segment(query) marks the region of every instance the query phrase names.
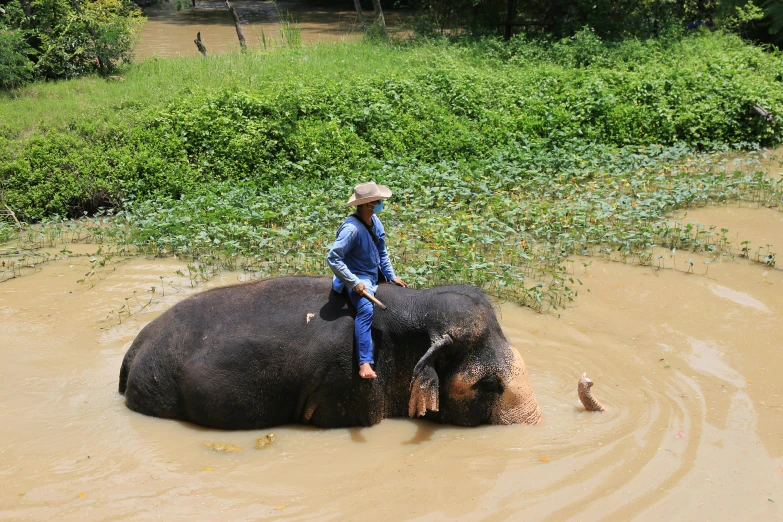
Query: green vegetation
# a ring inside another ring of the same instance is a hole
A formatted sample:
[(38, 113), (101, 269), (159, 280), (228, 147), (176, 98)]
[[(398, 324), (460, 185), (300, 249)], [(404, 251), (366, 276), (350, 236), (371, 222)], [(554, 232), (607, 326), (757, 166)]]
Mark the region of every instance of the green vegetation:
[[(26, 88), (0, 106), (1, 134), (0, 178), (3, 201), (23, 220), (43, 222), (18, 233), (9, 220), (0, 226), (0, 241), (16, 240), (14, 263), (4, 277), (21, 274), (26, 267), (46, 259), (39, 249), (75, 239), (104, 245), (84, 283), (89, 283), (106, 256), (174, 254), (188, 259), (193, 282), (223, 268), (251, 270), (259, 274), (326, 273), (325, 252), (347, 210), (344, 204), (353, 184), (369, 179), (389, 185), (396, 194), (383, 215), (400, 275), (417, 285), (470, 282), (500, 296), (543, 310), (564, 305), (578, 290), (578, 272), (565, 261), (573, 254), (609, 257), (659, 267), (656, 245), (718, 254), (733, 252), (725, 233), (692, 225), (672, 225), (665, 219), (673, 210), (711, 202), (748, 201), (776, 207), (781, 201), (781, 183), (764, 175), (758, 154), (744, 154), (741, 163), (724, 162), (727, 152), (780, 143), (781, 126), (777, 118), (769, 123), (751, 109), (757, 104), (777, 115), (783, 111), (783, 62), (780, 55), (749, 46), (736, 37), (709, 33), (674, 41), (650, 40), (607, 44), (589, 30), (550, 44), (518, 37), (507, 44), (490, 39), (468, 44), (428, 43), (399, 47), (350, 44), (201, 59), (148, 61), (131, 70), (121, 85), (89, 79)], [(102, 206), (112, 215), (68, 222), (59, 217), (93, 213)], [(757, 261), (775, 265), (775, 254), (767, 251), (755, 255)], [(62, 110), (51, 116), (53, 99), (62, 99)], [(26, 258), (16, 253), (20, 247), (32, 249)]]
[[(756, 103), (775, 114), (783, 112), (782, 67), (780, 57), (743, 44), (738, 38), (709, 35), (667, 44), (657, 40), (610, 45), (586, 31), (549, 46), (516, 38), (510, 45), (489, 42), (473, 46), (420, 46), (409, 50), (361, 45), (336, 47), (342, 51), (309, 49), (249, 56), (246, 69), (255, 70), (253, 87), (225, 86), (218, 74), (184, 83), (157, 106), (152, 92), (167, 92), (157, 77), (181, 77), (177, 60), (157, 61), (146, 67), (152, 78), (128, 77), (138, 90), (103, 101), (107, 104), (91, 111), (77, 100), (95, 103), (87, 93), (58, 98), (59, 110), (38, 101), (37, 86), (4, 104), (2, 136), (8, 141), (7, 152), (0, 160), (6, 202), (26, 219), (38, 219), (55, 214), (73, 216), (102, 207), (116, 207), (126, 198), (180, 197), (209, 182), (246, 180), (263, 189), (286, 180), (352, 176), (375, 169), (374, 162), (413, 160), (423, 164), (488, 157), (518, 144), (545, 140), (550, 148), (573, 140), (617, 146), (687, 143), (701, 149), (717, 143), (778, 143), (782, 124), (763, 120), (751, 109)], [(353, 48), (388, 55), (371, 69), (340, 78), (341, 71), (358, 60), (350, 56)], [(42, 112), (56, 112), (62, 119), (50, 128), (30, 128)], [(72, 82), (77, 91), (96, 83)], [(210, 71), (200, 61), (191, 61), (198, 71)], [(25, 119), (28, 125), (15, 127), (14, 118)], [(243, 64), (243, 56), (230, 59)]]
[(474, 35), (496, 35), (509, 29), (509, 34), (520, 26), (505, 28), (510, 13), (512, 21), (519, 22), (526, 32), (558, 37), (571, 36), (585, 27), (591, 27), (603, 38), (618, 40), (623, 38), (670, 37), (686, 30), (708, 27), (738, 34), (748, 39), (780, 45), (783, 41), (783, 2), (779, 0), (722, 0), (688, 0), (682, 1), (656, 0), (522, 0), (511, 2), (492, 0), (402, 0), (396, 4), (419, 13), (415, 25), (420, 34), (468, 33)]
[(129, 2), (122, 0), (40, 0), (32, 2), (25, 0), (0, 0), (0, 89), (17, 87), (34, 79), (49, 79), (72, 78), (94, 73), (105, 75), (113, 74), (119, 63), (130, 63), (136, 34), (142, 19), (140, 11)]
[(497, 34), (500, 25), (507, 21), (509, 5), (513, 6), (513, 20), (527, 22), (524, 29), (559, 36), (569, 36), (586, 26), (594, 27), (602, 37), (619, 38), (630, 36), (658, 36), (674, 27), (683, 27), (687, 22), (710, 20), (718, 7), (718, 1), (690, 0), (673, 2), (665, 0), (522, 0), (511, 3), (493, 0), (404, 0), (401, 4), (421, 8), (424, 16), (420, 23), (419, 31), (450, 31), (468, 30), (475, 34)]

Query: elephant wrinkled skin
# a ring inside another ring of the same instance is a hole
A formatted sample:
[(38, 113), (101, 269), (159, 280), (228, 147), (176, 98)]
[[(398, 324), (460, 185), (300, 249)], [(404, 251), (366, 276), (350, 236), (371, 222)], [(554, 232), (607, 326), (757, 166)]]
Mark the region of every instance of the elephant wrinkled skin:
[(145, 327), (127, 351), (120, 373), (119, 392), (125, 394), (127, 407), (147, 415), (184, 420), (209, 427), (225, 429), (255, 429), (290, 423), (303, 423), (323, 427), (370, 426), (386, 418), (419, 415), (434, 421), (459, 425), (537, 423), (541, 415), (532, 391), (524, 361), (503, 335), (490, 300), (478, 289), (468, 286), (448, 286), (419, 291), (383, 284), (376, 295), (389, 309), (375, 311), (372, 329), (378, 379), (366, 380), (359, 378), (353, 338), (353, 310), (346, 297), (331, 290), (331, 278), (285, 277), (208, 290), (180, 302)]

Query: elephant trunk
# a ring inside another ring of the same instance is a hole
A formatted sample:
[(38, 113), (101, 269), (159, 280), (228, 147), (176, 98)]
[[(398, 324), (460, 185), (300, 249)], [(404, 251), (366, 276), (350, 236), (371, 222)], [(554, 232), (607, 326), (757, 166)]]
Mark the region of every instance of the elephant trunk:
[(578, 397), (587, 411), (597, 411), (602, 412), (606, 410), (592, 395), (590, 388), (593, 386), (593, 382), (583, 373), (578, 383)]
[(534, 395), (525, 363), (518, 351), (514, 347), (509, 347), (514, 359), (509, 363), (507, 375), (504, 375), (504, 389), (497, 402), (491, 417), (491, 424), (537, 424), (541, 419), (541, 413)]

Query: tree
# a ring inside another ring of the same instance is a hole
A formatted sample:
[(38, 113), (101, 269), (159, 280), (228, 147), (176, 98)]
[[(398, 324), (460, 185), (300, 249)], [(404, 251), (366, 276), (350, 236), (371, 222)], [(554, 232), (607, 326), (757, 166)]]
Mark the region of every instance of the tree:
[(380, 31), (381, 35), (384, 39), (388, 38), (388, 35), (384, 17), (380, 2), (380, 0), (373, 0), (373, 4), (376, 18), (375, 23)]
[(368, 28), (367, 21), (365, 17), (359, 0), (354, 0), (354, 5), (356, 10), (359, 17), (363, 32), (367, 34)]
[[(769, 33), (773, 35), (779, 35), (783, 29), (783, 1), (779, 0), (767, 0), (763, 5), (764, 13), (769, 21), (770, 22)], [(778, 38), (777, 41), (783, 43), (783, 38)]]
[(0, 24), (0, 88), (6, 89), (19, 86), (33, 79), (33, 63), (30, 58), (34, 51), (27, 43), (25, 39), (22, 31), (10, 29)]
[(33, 79), (46, 79), (69, 78), (92, 73), (107, 75), (114, 72), (118, 64), (130, 62), (136, 37), (143, 19), (139, 10), (127, 0), (16, 0), (0, 0), (0, 6), (5, 13), (0, 15), (0, 87), (8, 88)]

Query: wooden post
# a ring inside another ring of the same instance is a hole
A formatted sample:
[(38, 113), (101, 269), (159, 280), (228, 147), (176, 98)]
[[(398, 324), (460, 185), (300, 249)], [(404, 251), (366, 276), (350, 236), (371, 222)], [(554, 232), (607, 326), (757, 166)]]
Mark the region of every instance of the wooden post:
[(194, 41), (199, 51), (202, 55), (206, 57), (207, 55), (207, 51), (201, 39), (200, 32), (197, 32), (197, 37)]
[(359, 17), (363, 32), (367, 32), (368, 28), (367, 21), (364, 15), (362, 8), (360, 4), (360, 0), (354, 0), (354, 5)]
[(505, 30), (504, 35), (504, 39), (508, 41), (511, 37), (512, 27), (513, 21), (515, 17), (515, 0), (507, 0), (507, 10)]
[(376, 18), (376, 23), (378, 24), (382, 34), (384, 38), (388, 38), (387, 30), (380, 2), (380, 0), (373, 0), (373, 4), (375, 12)]
[(227, 0), (225, 1), (226, 5), (229, 11), (232, 15), (234, 20), (237, 34), (241, 47), (241, 48), (244, 53), (247, 49), (245, 38), (242, 31), (239, 18), (237, 13), (233, 5)]

